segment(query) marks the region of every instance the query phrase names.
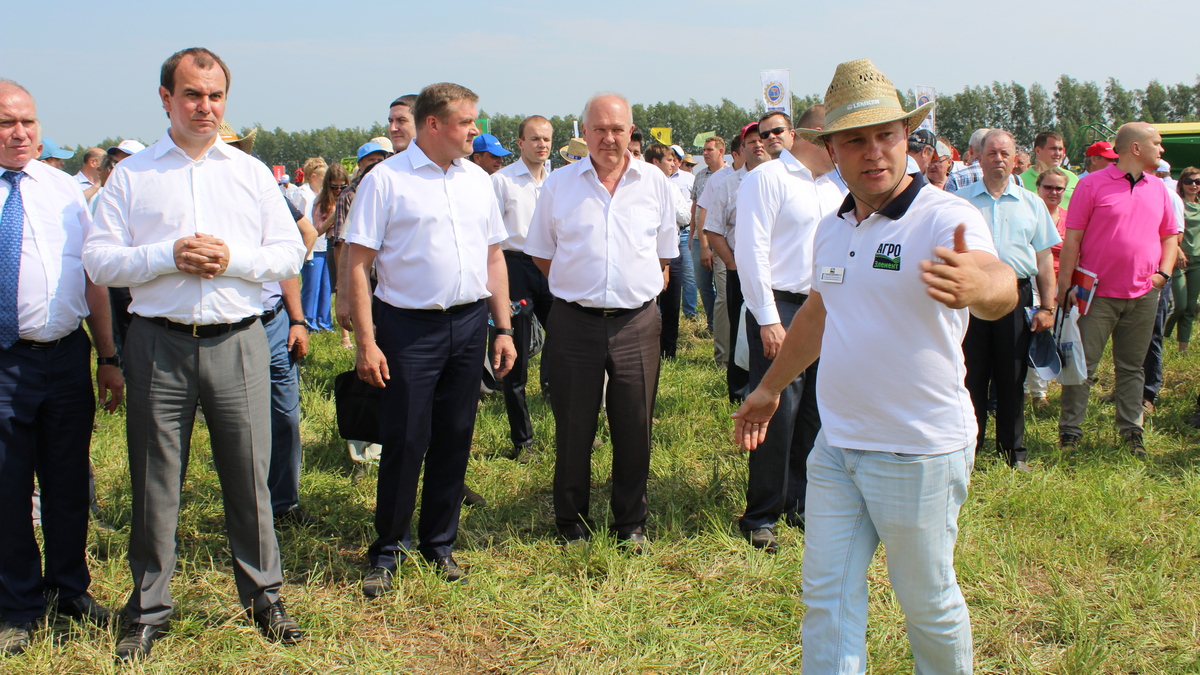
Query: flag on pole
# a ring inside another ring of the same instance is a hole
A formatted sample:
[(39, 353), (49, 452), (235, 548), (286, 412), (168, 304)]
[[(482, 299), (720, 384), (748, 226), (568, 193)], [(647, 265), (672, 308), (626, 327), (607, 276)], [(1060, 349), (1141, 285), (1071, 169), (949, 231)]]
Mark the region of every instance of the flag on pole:
[(791, 116), (790, 70), (786, 69), (779, 70), (761, 70), (760, 75), (763, 92), (763, 99), (766, 110), (783, 112)]
[[(916, 103), (917, 107), (936, 100), (936, 92), (935, 88), (926, 86), (915, 86)], [(926, 117), (918, 127), (929, 130), (931, 132), (936, 134), (935, 114), (936, 109), (931, 109)]]
[(716, 131), (710, 131), (697, 134), (693, 140), (692, 146), (696, 147), (702, 147), (709, 138), (716, 136)]
[(671, 127), (652, 127), (650, 131), (651, 135), (662, 144), (667, 145), (672, 145)]

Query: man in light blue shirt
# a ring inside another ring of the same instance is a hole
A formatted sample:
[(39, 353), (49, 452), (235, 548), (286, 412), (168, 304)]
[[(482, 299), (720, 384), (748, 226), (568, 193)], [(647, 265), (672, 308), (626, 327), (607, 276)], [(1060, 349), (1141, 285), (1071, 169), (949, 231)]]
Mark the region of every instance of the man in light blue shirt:
[[(1013, 267), (1017, 278), (1019, 300), (1016, 309), (1000, 319), (989, 321), (972, 316), (963, 345), (966, 367), (966, 386), (971, 396), (978, 423), (977, 451), (983, 444), (988, 416), (989, 385), (993, 383), (996, 396), (996, 446), (1010, 466), (1024, 472), (1029, 471), (1024, 444), (1023, 383), (1027, 374), (1030, 333), (1047, 330), (1053, 323), (1056, 280), (1050, 248), (1062, 241), (1047, 209), (1038, 196), (1013, 184), (1011, 176), (1017, 153), (1014, 138), (1004, 130), (992, 130), (983, 138), (980, 162), (983, 179), (965, 187), (958, 193), (981, 211), (992, 232), (997, 253), (1001, 261)], [(1035, 305), (1034, 278), (1041, 301)], [(1035, 307), (1030, 320), (1027, 307)]]

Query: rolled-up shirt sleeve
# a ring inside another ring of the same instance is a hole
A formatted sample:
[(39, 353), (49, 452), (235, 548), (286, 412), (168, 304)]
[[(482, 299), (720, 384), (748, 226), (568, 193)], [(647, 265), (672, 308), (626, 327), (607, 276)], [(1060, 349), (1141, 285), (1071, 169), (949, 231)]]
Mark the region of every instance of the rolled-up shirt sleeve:
[(350, 210), (343, 233), (344, 240), (348, 243), (360, 245), (378, 251), (382, 246), (389, 217), (387, 202), (384, 192), (386, 185), (378, 183), (373, 175), (367, 175), (360, 184)]

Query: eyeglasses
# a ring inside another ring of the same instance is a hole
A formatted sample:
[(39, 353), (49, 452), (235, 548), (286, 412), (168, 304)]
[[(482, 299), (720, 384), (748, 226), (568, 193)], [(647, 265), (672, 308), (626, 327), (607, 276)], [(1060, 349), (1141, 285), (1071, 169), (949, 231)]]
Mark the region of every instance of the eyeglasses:
[(1200, 185), (1200, 178), (1186, 178), (1179, 181), (1184, 185)]
[(763, 141), (773, 135), (781, 136), (790, 129), (785, 126), (781, 126), (768, 130), (759, 130), (758, 134)]
[(343, 190), (348, 187), (348, 184), (343, 184), (339, 185), (335, 184), (331, 184), (329, 189), (338, 191)]
[(1065, 192), (1066, 187), (1053, 186), (1045, 185), (1038, 185), (1039, 189), (1042, 189), (1054, 193), (1058, 193)]

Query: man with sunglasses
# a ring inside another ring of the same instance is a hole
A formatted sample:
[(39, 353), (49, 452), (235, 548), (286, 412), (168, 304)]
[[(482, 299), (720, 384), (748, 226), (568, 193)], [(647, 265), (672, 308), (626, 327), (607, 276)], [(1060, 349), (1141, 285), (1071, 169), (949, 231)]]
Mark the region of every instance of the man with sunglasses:
[[(735, 257), (747, 306), (746, 328), (749, 345), (749, 384), (756, 388), (779, 351), (794, 316), (806, 300), (812, 282), (812, 246), (817, 224), (843, 201), (845, 189), (826, 151), (812, 142), (796, 138), (787, 115), (771, 112), (759, 121), (759, 134), (769, 154), (778, 148), (777, 159), (746, 175), (738, 190), (736, 227), (738, 242)], [(759, 451), (750, 455), (746, 510), (738, 525), (753, 546), (773, 552), (777, 547), (774, 528), (779, 517), (786, 515), (790, 522), (803, 528), (806, 477), (805, 462), (821, 426), (816, 403), (816, 362), (783, 389), (780, 409)], [(815, 104), (800, 117), (803, 127), (820, 129), (824, 126), (825, 107)]]

